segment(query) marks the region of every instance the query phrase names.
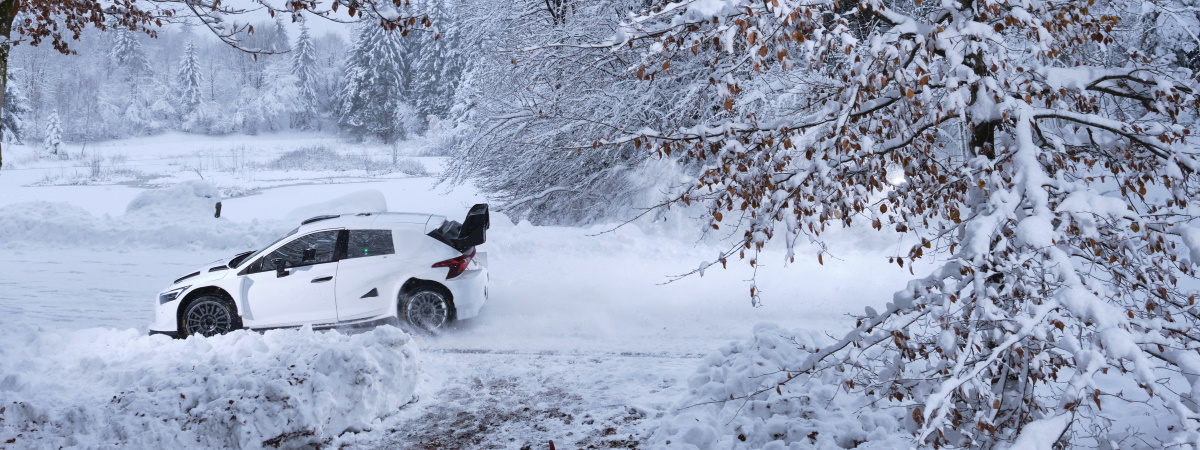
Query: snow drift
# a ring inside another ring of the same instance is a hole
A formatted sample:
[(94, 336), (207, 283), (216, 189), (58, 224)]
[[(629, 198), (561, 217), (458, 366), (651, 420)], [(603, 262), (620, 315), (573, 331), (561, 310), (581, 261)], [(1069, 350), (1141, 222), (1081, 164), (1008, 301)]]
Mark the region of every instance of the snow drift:
[(326, 441), (346, 431), (364, 429), (413, 400), (417, 378), (416, 349), (408, 335), (391, 326), (356, 335), (300, 330), (276, 330), (262, 334), (242, 331), (216, 337), (174, 340), (161, 336), (146, 337), (134, 330), (91, 329), (61, 334), (6, 324), (0, 328), (0, 377), (0, 441), (24, 448), (105, 447), (119, 444), (142, 448), (195, 447), (220, 448), (256, 448), (281, 444), (289, 447)]
[(905, 431), (904, 411), (891, 411), (872, 408), (863, 396), (844, 393), (833, 377), (797, 376), (789, 381), (788, 368), (805, 360), (811, 351), (832, 342), (820, 333), (802, 330), (787, 331), (772, 324), (756, 325), (752, 339), (727, 345), (705, 358), (702, 365), (688, 380), (689, 392), (677, 403), (673, 413), (661, 420), (653, 436), (653, 447), (671, 449), (798, 449), (821, 448), (891, 449), (912, 447), (911, 434)]
[(215, 214), (215, 206), (221, 199), (220, 191), (216, 186), (209, 182), (201, 180), (189, 180), (167, 187), (142, 191), (127, 205), (126, 214), (132, 214), (182, 216), (192, 218)]
[(122, 216), (95, 216), (80, 207), (65, 203), (27, 202), (0, 206), (0, 247), (17, 248), (66, 248), (81, 247), (125, 250), (131, 248), (177, 248), (245, 249), (254, 248), (273, 240), (295, 224), (256, 221), (236, 222), (214, 217), (215, 205), (220, 198), (217, 188), (210, 183), (202, 181), (189, 181), (168, 187), (144, 191), (131, 200)]
[(315, 203), (294, 209), (286, 217), (290, 219), (302, 220), (321, 215), (334, 215), (365, 212), (388, 212), (386, 199), (382, 192), (372, 189), (366, 189), (349, 193), (327, 201)]
[(167, 248), (177, 249), (196, 248), (227, 249), (245, 249), (254, 248), (271, 241), (286, 232), (288, 225), (269, 222), (236, 222), (213, 218), (212, 209), (205, 216), (195, 217), (182, 214), (170, 215), (148, 214), (144, 212), (132, 213), (121, 216), (96, 216), (79, 207), (65, 203), (37, 202), (23, 202), (0, 207), (0, 247), (15, 248), (72, 248), (83, 247), (92, 249)]

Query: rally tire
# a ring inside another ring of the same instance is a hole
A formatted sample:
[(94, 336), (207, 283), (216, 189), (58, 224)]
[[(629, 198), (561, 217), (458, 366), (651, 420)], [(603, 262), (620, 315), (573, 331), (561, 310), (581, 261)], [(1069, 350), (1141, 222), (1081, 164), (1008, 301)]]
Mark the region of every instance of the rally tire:
[(230, 332), (242, 328), (242, 324), (234, 303), (226, 297), (206, 295), (197, 298), (188, 303), (180, 317), (181, 327), (181, 337), (196, 335), (207, 337)]
[(455, 320), (456, 312), (452, 298), (446, 290), (431, 286), (422, 286), (403, 296), (400, 306), (400, 319), (403, 325), (420, 332), (434, 334), (439, 332), (448, 326)]

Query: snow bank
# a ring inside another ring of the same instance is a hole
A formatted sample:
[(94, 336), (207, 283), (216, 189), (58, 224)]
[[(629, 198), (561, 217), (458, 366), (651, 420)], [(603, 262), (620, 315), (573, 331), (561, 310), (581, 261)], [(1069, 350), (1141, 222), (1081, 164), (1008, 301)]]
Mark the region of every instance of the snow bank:
[(202, 181), (187, 181), (169, 187), (144, 191), (131, 200), (122, 216), (95, 216), (80, 207), (65, 203), (27, 202), (0, 206), (0, 247), (15, 248), (76, 248), (128, 250), (132, 248), (179, 248), (242, 249), (256, 248), (279, 237), (296, 224), (268, 222), (235, 222), (214, 217), (216, 203), (220, 200), (219, 190), (210, 183)]
[(832, 378), (798, 376), (775, 390), (775, 386), (789, 379), (787, 369), (800, 363), (810, 354), (808, 350), (832, 343), (819, 333), (802, 330), (787, 331), (768, 323), (754, 327), (754, 336), (746, 341), (733, 343), (706, 357), (702, 366), (688, 379), (689, 391), (676, 405), (673, 412), (660, 421), (652, 437), (652, 447), (668, 449), (779, 449), (834, 448), (887, 449), (912, 447), (911, 435), (903, 430), (902, 411), (882, 411), (869, 407), (862, 397), (846, 393)]
[(369, 189), (349, 193), (324, 202), (315, 203), (292, 210), (286, 217), (290, 219), (301, 220), (321, 215), (332, 215), (365, 212), (387, 212), (387, 200), (381, 191)]
[(126, 250), (134, 248), (176, 248), (251, 249), (272, 241), (287, 231), (289, 225), (269, 222), (236, 222), (214, 218), (211, 210), (204, 216), (190, 216), (183, 214), (157, 214), (163, 211), (156, 208), (143, 209), (123, 216), (95, 216), (80, 207), (65, 203), (37, 202), (26, 202), (0, 206), (0, 248), (76, 248)]
[(137, 195), (128, 205), (126, 209), (126, 214), (133, 214), (172, 217), (196, 218), (215, 215), (215, 205), (221, 200), (221, 195), (217, 187), (211, 183), (201, 180), (189, 180), (165, 188), (145, 190)]
[(291, 447), (326, 441), (348, 430), (365, 429), (414, 399), (417, 349), (408, 336), (394, 327), (381, 327), (356, 336), (306, 330), (277, 330), (260, 334), (246, 331), (205, 339), (173, 340), (162, 336), (146, 337), (134, 330), (91, 329), (67, 333), (51, 333), (7, 323), (0, 330), (0, 438), (17, 448), (98, 448), (121, 445), (139, 448), (255, 448), (280, 445)]

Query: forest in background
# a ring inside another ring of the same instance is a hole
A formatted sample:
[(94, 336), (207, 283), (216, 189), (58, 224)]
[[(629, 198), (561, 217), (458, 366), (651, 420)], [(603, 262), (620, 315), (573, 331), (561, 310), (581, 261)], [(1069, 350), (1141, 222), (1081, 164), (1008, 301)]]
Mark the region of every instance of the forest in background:
[[(315, 36), (304, 24), (289, 27), (281, 19), (253, 24), (253, 32), (236, 36), (242, 45), (263, 50), (258, 54), (248, 53), (211, 37), (207, 29), (183, 26), (161, 30), (156, 38), (119, 28), (103, 32), (88, 30), (71, 47), (78, 54), (64, 55), (49, 46), (17, 45), (12, 49), (4, 117), (4, 140), (41, 147), (56, 129), (64, 142), (82, 143), (179, 131), (211, 135), (268, 133), (286, 130), (305, 130), (344, 134), (351, 139), (403, 139), (407, 134), (424, 132), (430, 117), (445, 117), (462, 72), (463, 58), (459, 57), (456, 34), (421, 31), (403, 39), (396, 33), (382, 33), (379, 26), (356, 26), (350, 42), (332, 31)], [(437, 3), (424, 13), (439, 18), (443, 30), (455, 30), (449, 10)], [(379, 101), (367, 102), (358, 97), (373, 97)]]

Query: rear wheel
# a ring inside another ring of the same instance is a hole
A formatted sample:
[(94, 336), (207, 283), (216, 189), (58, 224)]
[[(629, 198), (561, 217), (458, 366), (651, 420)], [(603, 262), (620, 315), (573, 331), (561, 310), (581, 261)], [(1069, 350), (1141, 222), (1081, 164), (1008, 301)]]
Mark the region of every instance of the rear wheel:
[(241, 322), (231, 301), (225, 298), (216, 296), (204, 296), (198, 298), (189, 304), (185, 310), (182, 319), (185, 336), (200, 335), (205, 337), (226, 333), (241, 328)]
[(442, 290), (423, 287), (406, 296), (402, 306), (401, 317), (407, 324), (419, 330), (427, 332), (435, 332), (447, 326), (454, 318), (455, 312), (452, 300)]

